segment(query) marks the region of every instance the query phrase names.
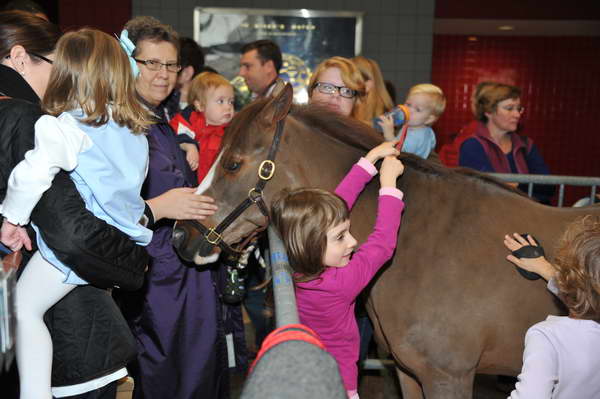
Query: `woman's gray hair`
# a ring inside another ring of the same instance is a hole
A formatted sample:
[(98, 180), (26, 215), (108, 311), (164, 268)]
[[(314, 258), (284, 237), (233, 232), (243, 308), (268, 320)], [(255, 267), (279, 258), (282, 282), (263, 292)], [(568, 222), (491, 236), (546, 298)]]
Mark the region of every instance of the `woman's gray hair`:
[(146, 40), (154, 42), (161, 42), (165, 41), (174, 45), (178, 54), (180, 49), (179, 34), (170, 25), (164, 24), (154, 17), (148, 16), (139, 16), (130, 20), (125, 24), (124, 29), (128, 31), (129, 39), (136, 45), (136, 49), (131, 56), (135, 57), (137, 55), (137, 43), (140, 41)]

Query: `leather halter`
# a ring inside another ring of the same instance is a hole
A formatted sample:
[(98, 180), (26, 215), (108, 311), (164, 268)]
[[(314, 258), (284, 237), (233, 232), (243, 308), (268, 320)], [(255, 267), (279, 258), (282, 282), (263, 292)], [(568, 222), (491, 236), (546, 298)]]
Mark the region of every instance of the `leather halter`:
[(258, 169), (258, 180), (255, 186), (249, 190), (248, 195), (238, 206), (225, 217), (225, 219), (214, 228), (208, 228), (202, 224), (195, 220), (189, 220), (195, 228), (200, 231), (204, 239), (201, 243), (200, 247), (198, 251), (201, 256), (207, 256), (215, 246), (219, 246), (224, 252), (235, 256), (240, 254), (240, 252), (232, 248), (223, 240), (222, 235), (223, 231), (228, 227), (248, 208), (255, 203), (267, 221), (264, 226), (253, 233), (256, 233), (263, 230), (267, 227), (269, 219), (269, 213), (268, 208), (263, 199), (263, 190), (267, 183), (273, 176), (275, 172), (276, 166), (274, 161), (276, 156), (283, 132), (286, 117), (277, 122), (276, 131), (268, 154), (266, 159), (262, 161)]

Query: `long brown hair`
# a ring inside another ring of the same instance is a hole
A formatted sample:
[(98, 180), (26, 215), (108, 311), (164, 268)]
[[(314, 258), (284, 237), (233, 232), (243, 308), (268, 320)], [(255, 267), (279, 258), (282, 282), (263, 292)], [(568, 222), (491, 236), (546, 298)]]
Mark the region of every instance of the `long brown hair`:
[(361, 72), (365, 81), (371, 81), (373, 85), (366, 95), (366, 99), (360, 107), (358, 118), (370, 122), (372, 118), (377, 117), (392, 109), (394, 105), (388, 92), (380, 69), (376, 61), (362, 56), (355, 56), (352, 60)]
[(31, 53), (35, 53), (44, 56), (53, 52), (61, 35), (59, 27), (45, 20), (30, 13), (22, 11), (5, 11), (0, 13), (0, 59), (3, 59), (9, 55), (13, 47), (19, 45), (23, 47), (35, 61), (41, 62), (43, 61)]
[(557, 271), (556, 282), (559, 289), (559, 295), (570, 310), (570, 315), (576, 318), (594, 320), (600, 322), (600, 217), (588, 215), (575, 221), (569, 225), (558, 245), (554, 266)]
[(56, 57), (42, 105), (43, 110), (51, 115), (57, 116), (66, 111), (81, 108), (86, 116), (80, 121), (91, 126), (99, 126), (107, 123), (111, 118), (121, 126), (126, 126), (135, 133), (143, 133), (152, 122), (151, 114), (139, 101), (135, 93), (135, 83), (127, 56), (114, 38), (100, 31), (92, 29), (83, 29), (63, 35), (57, 44)]
[(303, 188), (292, 190), (282, 190), (271, 206), (271, 219), (281, 236), (287, 251), (289, 263), (293, 271), (298, 274), (294, 279), (299, 282), (309, 281), (318, 277), (326, 268), (323, 261), (327, 245), (327, 231), (333, 227), (349, 219), (349, 211), (346, 204), (339, 196), (326, 190), (311, 188)]

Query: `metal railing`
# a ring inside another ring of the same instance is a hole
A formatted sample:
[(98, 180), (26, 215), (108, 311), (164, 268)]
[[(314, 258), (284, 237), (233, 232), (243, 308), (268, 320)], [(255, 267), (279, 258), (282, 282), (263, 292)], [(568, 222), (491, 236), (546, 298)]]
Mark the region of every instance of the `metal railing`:
[(585, 186), (590, 187), (590, 203), (593, 203), (596, 195), (596, 187), (600, 185), (600, 177), (584, 177), (572, 176), (550, 175), (520, 174), (512, 174), (490, 173), (488, 175), (506, 182), (511, 182), (528, 185), (528, 196), (533, 196), (533, 187), (535, 184), (544, 185), (559, 185), (558, 207), (562, 207), (564, 202), (564, 193), (566, 185), (573, 186)]

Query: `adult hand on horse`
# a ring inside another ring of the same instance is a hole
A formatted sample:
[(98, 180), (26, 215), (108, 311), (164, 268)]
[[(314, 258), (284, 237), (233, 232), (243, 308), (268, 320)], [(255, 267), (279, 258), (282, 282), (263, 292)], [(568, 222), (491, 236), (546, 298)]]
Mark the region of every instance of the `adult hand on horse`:
[[(539, 274), (543, 278), (548, 281), (555, 276), (556, 272), (551, 264), (542, 256), (535, 258), (518, 258), (510, 253), (506, 259), (521, 268), (531, 272)], [(530, 234), (526, 239), (521, 235), (517, 233), (513, 233), (512, 236), (508, 234), (504, 236), (504, 245), (512, 252), (516, 251), (525, 246), (539, 246)]]
[(12, 223), (5, 219), (4, 218), (2, 226), (0, 230), (0, 241), (9, 248), (13, 251), (18, 251), (24, 246), (27, 250), (31, 250), (32, 246), (31, 241), (24, 227), (19, 226)]
[(381, 144), (375, 147), (369, 151), (365, 157), (365, 158), (374, 165), (378, 160), (387, 156), (398, 156), (400, 153), (395, 147), (397, 140), (392, 141), (388, 141)]
[(404, 165), (396, 156), (390, 155), (384, 158), (380, 171), (380, 183), (381, 187), (396, 187), (396, 181), (399, 176), (403, 174), (404, 170)]
[(203, 220), (207, 217), (213, 215), (218, 208), (214, 203), (214, 199), (207, 196), (195, 194), (196, 188), (186, 187), (172, 189), (159, 196), (146, 201), (151, 209), (155, 222), (163, 218), (179, 220), (191, 220), (189, 219)]

